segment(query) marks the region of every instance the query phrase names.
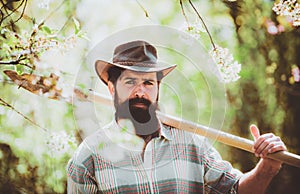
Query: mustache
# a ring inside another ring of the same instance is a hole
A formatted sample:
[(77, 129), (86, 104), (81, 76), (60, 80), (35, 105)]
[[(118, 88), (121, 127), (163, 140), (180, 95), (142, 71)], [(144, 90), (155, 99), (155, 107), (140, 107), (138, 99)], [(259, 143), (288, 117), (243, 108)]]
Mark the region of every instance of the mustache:
[[(159, 122), (157, 117), (156, 116), (156, 111), (158, 107), (157, 102), (154, 102), (154, 103), (149, 100), (144, 98), (135, 97), (126, 100), (123, 102), (119, 104), (117, 98), (115, 98), (115, 102), (114, 100), (116, 110), (115, 115), (116, 120), (121, 119), (130, 119), (134, 125), (136, 134), (142, 136), (151, 134), (158, 130)], [(134, 106), (138, 104), (139, 105), (143, 104), (144, 106), (145, 107), (136, 106)]]
[(137, 98), (132, 98), (128, 100), (129, 107), (130, 106), (132, 106), (138, 104), (143, 104), (148, 107), (151, 105), (151, 102), (148, 100), (144, 98), (143, 98), (135, 97)]
[[(157, 102), (153, 103), (149, 100), (144, 98), (135, 97), (126, 100), (120, 104), (116, 101), (115, 100), (116, 115), (115, 113), (116, 118), (128, 118), (135, 122), (145, 123), (149, 121), (152, 117), (154, 118), (156, 114), (157, 106)], [(142, 108), (140, 105), (142, 104)], [(134, 106), (138, 105), (140, 106)]]

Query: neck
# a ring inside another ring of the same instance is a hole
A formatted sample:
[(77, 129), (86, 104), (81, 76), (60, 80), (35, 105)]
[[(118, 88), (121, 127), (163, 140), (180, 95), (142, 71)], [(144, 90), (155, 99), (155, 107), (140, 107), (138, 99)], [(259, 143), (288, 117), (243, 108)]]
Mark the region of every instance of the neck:
[(140, 123), (135, 121), (131, 119), (122, 119), (118, 118), (120, 119), (116, 119), (117, 122), (120, 127), (128, 132), (136, 135), (144, 139), (145, 142), (149, 141), (153, 138), (158, 137), (160, 132), (160, 125), (158, 119), (153, 119), (153, 121), (145, 123)]

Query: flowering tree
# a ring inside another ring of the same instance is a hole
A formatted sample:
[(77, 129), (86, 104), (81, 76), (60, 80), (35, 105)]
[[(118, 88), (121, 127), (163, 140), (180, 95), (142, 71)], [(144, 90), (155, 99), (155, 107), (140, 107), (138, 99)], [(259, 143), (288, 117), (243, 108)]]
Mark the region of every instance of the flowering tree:
[[(74, 133), (64, 130), (53, 130), (42, 122), (39, 118), (45, 117), (43, 112), (38, 113), (35, 109), (40, 109), (40, 105), (32, 104), (33, 100), (28, 99), (32, 97), (16, 93), (28, 91), (34, 94), (48, 98), (55, 99), (64, 99), (69, 100), (72, 94), (68, 92), (68, 85), (65, 84), (63, 72), (53, 68), (56, 64), (47, 65), (45, 62), (41, 62), (43, 56), (48, 52), (65, 53), (74, 47), (78, 38), (85, 36), (80, 29), (79, 23), (70, 13), (71, 4), (64, 3), (56, 5), (58, 9), (65, 9), (66, 16), (70, 18), (65, 20), (65, 22), (60, 29), (52, 28), (46, 25), (53, 15), (59, 11), (46, 12), (49, 14), (38, 21), (25, 10), (32, 7), (35, 2), (24, 0), (22, 1), (1, 1), (0, 36), (1, 49), (0, 54), (0, 65), (1, 73), (0, 80), (1, 84), (0, 109), (0, 129), (1, 133), (0, 148), (1, 167), (0, 176), (0, 193), (19, 193), (23, 192), (28, 193), (32, 192), (37, 193), (62, 193), (65, 189), (65, 183), (64, 166), (59, 163), (65, 163), (66, 157), (68, 158), (68, 152), (76, 147)], [(74, 124), (70, 122), (72, 112), (69, 110), (58, 109), (66, 124), (70, 129), (74, 128)], [(44, 1), (37, 5), (38, 9), (47, 11), (50, 1)], [(23, 110), (27, 102), (30, 104), (26, 111)], [(25, 90), (16, 89), (14, 85)], [(19, 96), (18, 100), (12, 96)], [(23, 105), (19, 106), (18, 103)]]

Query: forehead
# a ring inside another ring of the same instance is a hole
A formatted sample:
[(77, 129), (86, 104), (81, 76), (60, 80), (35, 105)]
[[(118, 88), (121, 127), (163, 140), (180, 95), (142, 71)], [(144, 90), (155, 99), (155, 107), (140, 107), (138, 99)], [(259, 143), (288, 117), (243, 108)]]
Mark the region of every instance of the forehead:
[(120, 76), (119, 78), (120, 80), (130, 78), (132, 78), (146, 80), (152, 80), (156, 81), (157, 80), (157, 76), (156, 72), (146, 72), (148, 73), (143, 72), (139, 72), (128, 70), (124, 70)]

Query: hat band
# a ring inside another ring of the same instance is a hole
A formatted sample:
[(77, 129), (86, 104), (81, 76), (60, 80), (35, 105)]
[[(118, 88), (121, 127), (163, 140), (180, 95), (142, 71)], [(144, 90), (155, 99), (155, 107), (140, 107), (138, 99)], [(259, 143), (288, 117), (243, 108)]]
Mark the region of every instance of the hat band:
[(114, 61), (114, 63), (115, 63), (126, 66), (133, 66), (148, 67), (153, 67), (153, 65), (158, 65), (155, 63), (140, 62), (128, 61)]

